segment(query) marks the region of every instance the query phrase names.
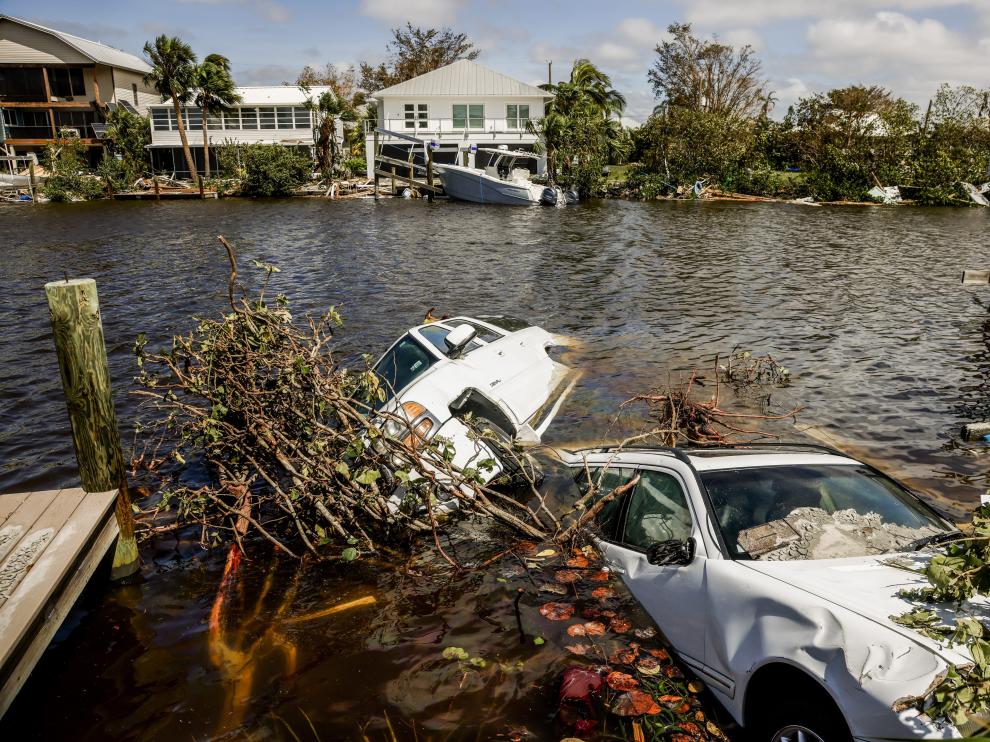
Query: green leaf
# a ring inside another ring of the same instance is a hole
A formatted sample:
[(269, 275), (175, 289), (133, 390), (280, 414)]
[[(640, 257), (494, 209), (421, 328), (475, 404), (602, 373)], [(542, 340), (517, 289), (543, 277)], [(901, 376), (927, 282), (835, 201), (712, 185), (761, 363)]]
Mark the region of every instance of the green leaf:
[(358, 556), (358, 551), (355, 547), (351, 547), (344, 549), (341, 553), (341, 558), (346, 562), (354, 561)]
[(369, 486), (376, 482), (381, 476), (380, 471), (371, 468), (367, 468), (360, 472), (358, 476), (354, 478), (354, 481), (363, 485)]
[(464, 661), (469, 659), (469, 653), (462, 648), (458, 647), (448, 647), (443, 650), (442, 655), (443, 659)]
[(335, 471), (346, 478), (350, 478), (350, 470), (348, 464), (345, 462), (340, 462), (335, 466)]
[(534, 645), (539, 646), (543, 645), (546, 641), (541, 637), (535, 637), (533, 640)]

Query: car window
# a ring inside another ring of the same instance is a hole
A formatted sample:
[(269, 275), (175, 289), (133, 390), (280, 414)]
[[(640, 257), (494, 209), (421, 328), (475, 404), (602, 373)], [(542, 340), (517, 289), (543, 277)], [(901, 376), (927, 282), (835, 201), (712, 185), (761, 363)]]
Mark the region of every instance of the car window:
[[(419, 328), (418, 333), (439, 351), (447, 356), (449, 350), (444, 342), (446, 337), (451, 332), (451, 328), (442, 325), (434, 324)], [(468, 345), (463, 354), (465, 355), (482, 346), (477, 340), (472, 340)]]
[(374, 369), (382, 384), (385, 388), (387, 397), (393, 396), (404, 388), (438, 360), (410, 336), (406, 335), (399, 340), (382, 358)]
[(467, 324), (476, 329), (477, 333), (476, 337), (487, 343), (495, 342), (505, 336), (503, 334), (485, 326), (475, 322), (464, 320), (458, 320), (456, 324)]
[(640, 473), (641, 477), (630, 498), (623, 531), (623, 543), (643, 550), (655, 543), (670, 540), (686, 540), (691, 536), (692, 520), (684, 492), (677, 478), (667, 473), (643, 469)]
[[(630, 468), (610, 467), (604, 469), (600, 468), (590, 468), (591, 478), (590, 482), (586, 471), (582, 469), (575, 477), (580, 492), (583, 497), (592, 485), (598, 490), (588, 503), (586, 507), (591, 508), (596, 502), (614, 489), (628, 482), (635, 474), (635, 470)], [(598, 533), (601, 537), (610, 540), (616, 540), (620, 516), (625, 498), (623, 495), (614, 498), (603, 507), (596, 517), (595, 522)]]
[(900, 485), (865, 466), (843, 465), (809, 465), (748, 468), (702, 472), (701, 477), (707, 489), (725, 541), (737, 556), (766, 560), (817, 559), (861, 556), (897, 551), (915, 541), (952, 530), (936, 514)]
[(514, 332), (532, 327), (532, 323), (512, 317), (506, 316), (491, 316), (483, 315), (479, 317), (488, 323), (509, 332)]

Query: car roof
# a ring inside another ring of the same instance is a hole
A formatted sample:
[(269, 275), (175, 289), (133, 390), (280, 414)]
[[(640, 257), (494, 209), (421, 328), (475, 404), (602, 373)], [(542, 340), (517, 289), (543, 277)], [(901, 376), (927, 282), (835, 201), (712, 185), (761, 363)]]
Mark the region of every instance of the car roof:
[[(687, 459), (691, 466), (699, 472), (741, 469), (746, 468), (787, 466), (834, 465), (862, 465), (859, 461), (824, 447), (801, 444), (784, 444), (777, 446), (758, 445), (752, 448), (733, 447), (679, 448), (658, 447), (602, 448), (586, 452), (595, 454), (598, 459), (606, 455), (616, 464), (647, 465), (673, 459)], [(572, 452), (573, 456), (579, 457), (582, 452)]]

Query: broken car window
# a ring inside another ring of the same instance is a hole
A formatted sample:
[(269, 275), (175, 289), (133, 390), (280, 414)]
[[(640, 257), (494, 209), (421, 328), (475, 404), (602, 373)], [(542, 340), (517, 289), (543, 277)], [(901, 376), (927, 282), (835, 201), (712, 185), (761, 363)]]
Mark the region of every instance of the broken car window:
[(671, 540), (686, 540), (691, 536), (692, 521), (686, 498), (678, 480), (671, 474), (643, 469), (640, 481), (632, 493), (626, 517), (622, 542), (640, 549), (645, 549), (655, 543)]
[(738, 557), (766, 560), (819, 559), (863, 556), (897, 551), (920, 539), (954, 530), (907, 491), (894, 482), (863, 466), (841, 465), (809, 466), (758, 467), (702, 472), (701, 478), (707, 489), (725, 540)]
[[(628, 468), (609, 467), (604, 470), (597, 468), (590, 469), (591, 477), (591, 483), (597, 488), (597, 492), (587, 504), (588, 508), (592, 507), (599, 499), (618, 487), (628, 482), (635, 474), (635, 470)], [(613, 499), (603, 507), (596, 517), (596, 526), (600, 536), (608, 540), (616, 540), (617, 536), (618, 523), (625, 497), (620, 496)], [(576, 482), (583, 497), (588, 491), (590, 486), (587, 473), (582, 469), (576, 476)]]
[[(451, 328), (438, 324), (435, 324), (419, 328), (419, 334), (446, 356), (449, 351), (444, 341), (447, 336), (451, 331)], [(482, 345), (473, 339), (468, 345), (463, 354), (466, 355)], [(472, 327), (476, 326), (472, 324)]]

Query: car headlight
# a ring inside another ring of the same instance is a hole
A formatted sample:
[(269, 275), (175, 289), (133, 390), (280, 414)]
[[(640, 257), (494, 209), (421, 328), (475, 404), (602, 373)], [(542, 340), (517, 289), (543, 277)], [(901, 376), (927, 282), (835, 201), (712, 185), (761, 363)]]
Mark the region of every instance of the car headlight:
[(439, 422), (422, 404), (415, 402), (406, 402), (394, 413), (387, 419), (382, 427), (383, 431), (388, 437), (400, 440), (404, 445), (414, 449), (422, 448), (439, 426)]

